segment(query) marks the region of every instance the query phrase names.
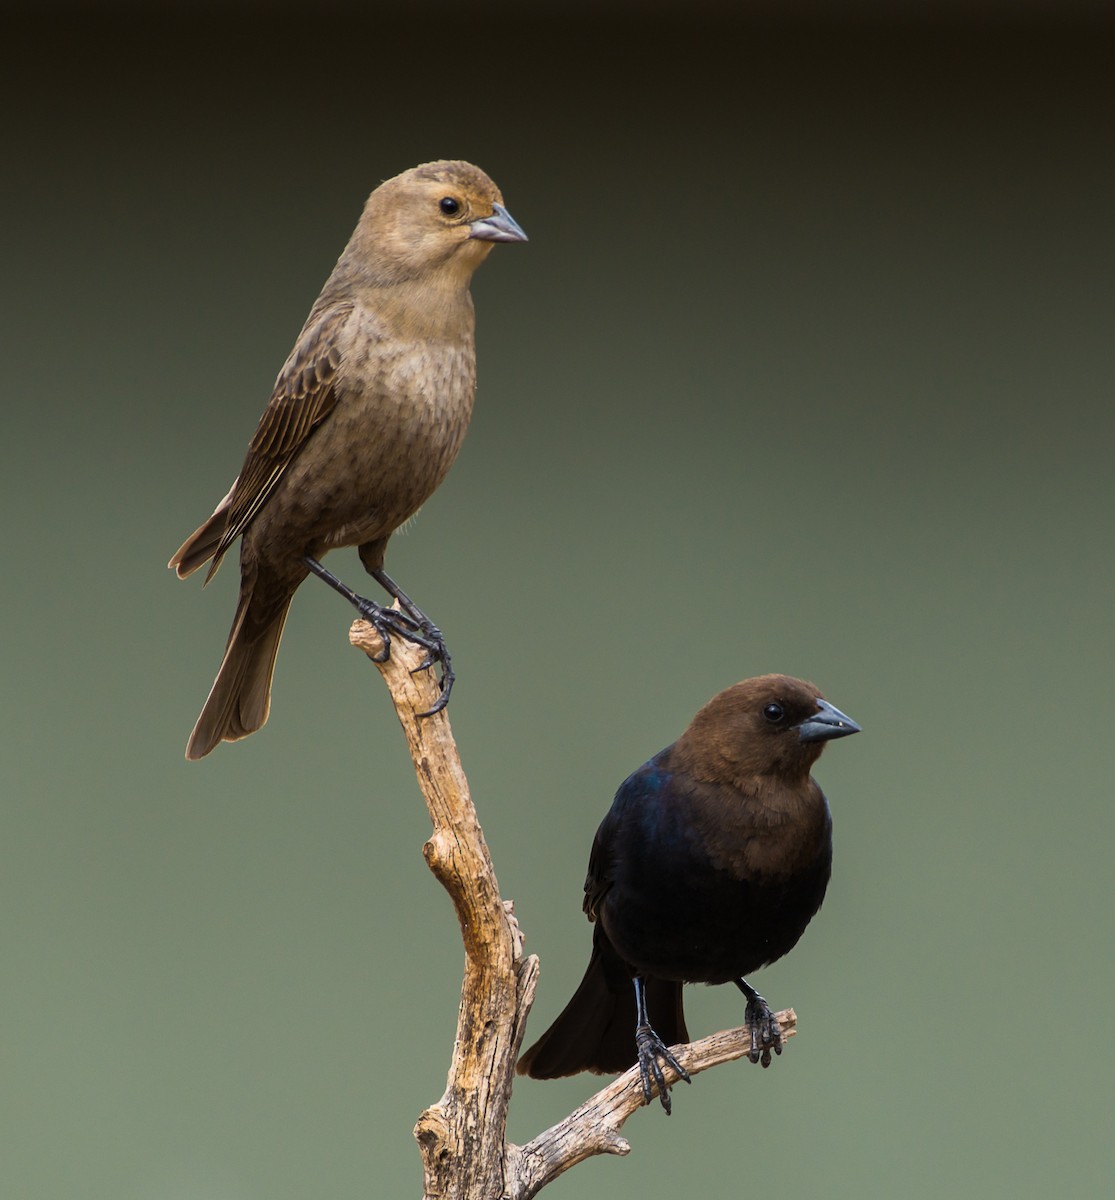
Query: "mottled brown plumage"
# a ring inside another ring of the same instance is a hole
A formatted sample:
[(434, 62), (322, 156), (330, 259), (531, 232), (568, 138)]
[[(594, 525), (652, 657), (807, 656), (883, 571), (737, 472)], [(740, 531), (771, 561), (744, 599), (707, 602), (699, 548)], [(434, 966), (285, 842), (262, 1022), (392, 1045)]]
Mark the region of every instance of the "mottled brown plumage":
[[(475, 388), (474, 313), (468, 283), (494, 242), (526, 240), (503, 206), (500, 191), (482, 170), (462, 161), (440, 161), (417, 167), (383, 183), (369, 197), (357, 227), (314, 306), (279, 376), (234, 485), (212, 516), (181, 547), (168, 564), (183, 578), (211, 559), (209, 579), (236, 538), (242, 538), (240, 599), (222, 666), (190, 739), (187, 758), (201, 758), (221, 741), (242, 738), (266, 722), (274, 661), (292, 595), (309, 571), (307, 562), (338, 546), (358, 546), (362, 562), (381, 582), (387, 540), (439, 486), (455, 458), (471, 418)], [(421, 637), (433, 628), (411, 620)], [(390, 630), (409, 636), (397, 623)]]

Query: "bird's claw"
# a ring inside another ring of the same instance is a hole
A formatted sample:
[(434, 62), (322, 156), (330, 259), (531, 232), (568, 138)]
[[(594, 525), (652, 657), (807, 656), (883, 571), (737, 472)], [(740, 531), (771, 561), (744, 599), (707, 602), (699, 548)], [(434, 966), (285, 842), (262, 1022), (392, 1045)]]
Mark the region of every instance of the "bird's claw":
[(372, 624), (381, 637), (382, 645), (380, 650), (369, 656), (374, 663), (386, 663), (390, 657), (391, 641), (391, 627), (389, 622), (384, 619), (385, 610), (380, 606), (366, 600), (362, 600), (355, 605), (361, 618)]
[(383, 640), (383, 649), (370, 657), (377, 663), (385, 662), (389, 659), (392, 634), (424, 648), (426, 655), (412, 673), (428, 670), (439, 662), (443, 665), (439, 682), (440, 694), (429, 710), (418, 715), (422, 717), (429, 717), (442, 710), (447, 704), (455, 678), (447, 645), (439, 629), (428, 621), (416, 617), (399, 608), (389, 608), (358, 596), (353, 602), (360, 616), (374, 626)]
[(750, 1050), (748, 1056), (751, 1063), (760, 1063), (764, 1069), (771, 1065), (771, 1051), (781, 1056), (783, 1040), (779, 1023), (764, 998), (756, 992), (748, 998), (745, 1013), (745, 1023), (750, 1032)]
[(430, 717), (441, 711), (447, 706), (455, 679), (455, 674), (452, 668), (451, 657), (443, 636), (436, 626), (427, 623), (422, 630), (432, 644), (426, 646), (427, 654), (423, 661), (413, 670), (412, 674), (431, 669), (439, 661), (443, 667), (439, 681), (439, 696), (429, 710), (418, 715), (425, 717)]
[(393, 634), (415, 642), (427, 648), (426, 641), (416, 622), (407, 614), (395, 608), (388, 608), (368, 599), (357, 597), (354, 604), (360, 617), (372, 624), (383, 638), (385, 645), (382, 659), (376, 661), (385, 661), (389, 656), (390, 639)]
[[(369, 567), (369, 572), (397, 602), (398, 607), (386, 610), (396, 623), (392, 627), (396, 633), (424, 649), (426, 654), (422, 661), (412, 670), (412, 674), (431, 669), (439, 661), (442, 665), (438, 698), (430, 709), (417, 715), (428, 718), (446, 708), (455, 678), (447, 645), (441, 631), (414, 603), (382, 569)], [(311, 567), (321, 573), (321, 567), (314, 563)]]
[(642, 1091), (645, 1105), (651, 1104), (656, 1090), (666, 1114), (670, 1115), (672, 1109), (670, 1097), (660, 1062), (672, 1068), (683, 1081), (691, 1083), (691, 1076), (672, 1054), (655, 1031), (648, 1025), (639, 1025), (635, 1034)]
[(426, 656), (413, 671), (429, 671), (436, 661), (443, 665), (443, 671), (440, 686), (442, 690), (430, 712), (418, 714), (425, 717), (441, 711), (449, 701), (449, 691), (455, 678), (450, 665), (449, 648), (445, 646), (445, 639), (437, 626), (415, 620), (409, 613), (379, 605), (374, 601), (361, 598), (355, 608), (362, 618), (374, 625), (383, 642), (383, 649), (372, 655), (372, 662), (386, 662), (391, 656), (391, 635), (404, 638), (425, 650)]
[(375, 626), (382, 636), (386, 630), (388, 636), (393, 633), (426, 647), (427, 640), (419, 623), (408, 614), (400, 609), (387, 607), (362, 597), (357, 597), (354, 604), (360, 616)]
[(362, 618), (372, 624), (380, 635), (383, 643), (381, 650), (371, 656), (374, 662), (385, 663), (390, 656), (392, 634), (419, 646), (426, 651), (426, 656), (413, 673), (431, 669), (437, 661), (443, 665), (439, 683), (440, 694), (432, 707), (418, 716), (429, 717), (445, 708), (455, 679), (448, 648), (441, 632), (382, 570), (371, 570), (371, 574), (398, 601), (398, 607), (387, 607), (359, 595), (329, 572), (313, 556), (307, 555), (303, 560), (307, 568), (350, 602)]
[(360, 597), (355, 605), (361, 617), (371, 623), (379, 633), (383, 641), (383, 649), (372, 657), (374, 662), (386, 662), (390, 654), (391, 638), (393, 634), (422, 647), (427, 654), (412, 673), (428, 670), (438, 663), (442, 663), (442, 673), (439, 682), (440, 694), (429, 710), (419, 714), (422, 718), (432, 716), (446, 707), (455, 678), (447, 645), (439, 629), (428, 621), (417, 618), (398, 608), (389, 608)]

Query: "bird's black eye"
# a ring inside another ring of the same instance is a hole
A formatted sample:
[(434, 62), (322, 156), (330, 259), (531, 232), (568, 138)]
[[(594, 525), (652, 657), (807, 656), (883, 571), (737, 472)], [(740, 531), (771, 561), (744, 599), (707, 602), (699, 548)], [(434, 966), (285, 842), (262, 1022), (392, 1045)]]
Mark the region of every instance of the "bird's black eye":
[(783, 707), (779, 704), (773, 702), (766, 705), (763, 709), (763, 715), (769, 722), (774, 723), (781, 721), (784, 715)]
[(458, 213), (460, 209), (460, 202), (451, 196), (446, 196), (441, 199), (439, 203), (440, 210), (447, 215), (454, 215)]

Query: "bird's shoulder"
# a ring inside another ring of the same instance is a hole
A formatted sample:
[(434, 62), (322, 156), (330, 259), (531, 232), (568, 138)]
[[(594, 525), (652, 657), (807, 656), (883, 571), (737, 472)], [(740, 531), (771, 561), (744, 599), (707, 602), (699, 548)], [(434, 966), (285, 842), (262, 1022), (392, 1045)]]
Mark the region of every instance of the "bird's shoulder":
[(672, 783), (671, 773), (660, 763), (665, 751), (648, 761), (624, 780), (618, 789), (609, 810), (598, 827), (591, 850), (585, 884), (584, 912), (594, 920), (601, 900), (613, 882), (617, 845), (626, 838), (633, 822), (642, 824), (655, 807), (659, 797)]
[(249, 453), (272, 458), (283, 457), (300, 446), (310, 432), (335, 407), (338, 377), (344, 357), (347, 328), (352, 319), (354, 307), (351, 303), (339, 303), (311, 313), (291, 352), (279, 373), (267, 406), (250, 443)]

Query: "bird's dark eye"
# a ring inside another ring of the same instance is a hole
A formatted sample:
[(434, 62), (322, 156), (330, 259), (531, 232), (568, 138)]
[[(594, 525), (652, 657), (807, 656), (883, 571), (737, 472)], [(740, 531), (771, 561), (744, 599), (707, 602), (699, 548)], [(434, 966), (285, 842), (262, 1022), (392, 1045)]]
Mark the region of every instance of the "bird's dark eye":
[(460, 203), (454, 198), (450, 196), (446, 196), (441, 199), (439, 203), (440, 210), (447, 215), (454, 215), (458, 213), (460, 209)]
[(783, 707), (777, 703), (769, 703), (763, 709), (763, 715), (769, 722), (774, 723), (781, 721), (784, 715)]

